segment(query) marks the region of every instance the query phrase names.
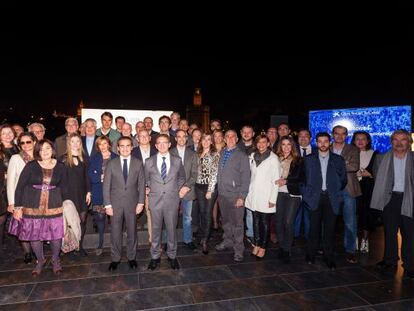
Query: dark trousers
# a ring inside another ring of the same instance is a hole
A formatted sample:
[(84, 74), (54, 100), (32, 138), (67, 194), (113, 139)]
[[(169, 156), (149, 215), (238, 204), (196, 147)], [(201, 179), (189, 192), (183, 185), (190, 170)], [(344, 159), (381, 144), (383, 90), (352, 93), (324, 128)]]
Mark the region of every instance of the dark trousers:
[(384, 207), (383, 215), (384, 229), (384, 238), (385, 242), (384, 253), (384, 261), (388, 264), (396, 265), (398, 261), (398, 245), (397, 234), (399, 228), (402, 238), (402, 244), (401, 253), (404, 264), (404, 268), (409, 271), (414, 271), (414, 222), (413, 218), (408, 217), (401, 215), (401, 209), (403, 198), (403, 193), (397, 193), (393, 192), (390, 202)]
[(310, 228), (308, 244), (308, 255), (312, 258), (314, 258), (317, 250), (319, 249), (320, 243), (321, 228), (323, 225), (323, 245), (324, 255), (325, 259), (332, 261), (334, 260), (335, 232), (336, 221), (337, 217), (334, 213), (327, 193), (321, 193), (317, 209), (310, 211)]
[(293, 242), (294, 234), (294, 222), (297, 211), (301, 201), (301, 197), (292, 197), (287, 193), (279, 192), (276, 205), (277, 205), (276, 212), (276, 232), (280, 245), (284, 251), (290, 252), (291, 246)]
[(111, 224), (111, 255), (112, 261), (118, 262), (121, 258), (122, 247), (123, 233), (123, 222), (125, 219), (125, 223), (127, 232), (127, 260), (136, 260), (137, 239), (137, 235), (136, 224), (137, 223), (136, 212), (135, 206), (127, 208), (118, 207), (113, 210), (113, 214)]
[(244, 218), (245, 208), (243, 207), (237, 208), (235, 205), (237, 198), (235, 197), (227, 197), (222, 195), (218, 195), (218, 201), (220, 206), (222, 218), (223, 234), (223, 245), (226, 247), (233, 247), (235, 255), (243, 256), (244, 248)]
[(98, 230), (99, 240), (98, 244), (98, 248), (103, 248), (104, 239), (105, 225), (106, 218), (106, 214), (101, 213), (97, 212), (94, 212), (94, 220), (96, 224)]
[(255, 246), (257, 246), (265, 249), (267, 246), (270, 230), (270, 219), (273, 214), (274, 213), (264, 213), (257, 211), (253, 211), (253, 222), (254, 240)]
[(208, 185), (200, 184), (195, 184), (195, 192), (198, 203), (199, 208), (200, 222), (200, 226), (198, 231), (198, 235), (202, 242), (208, 241), (210, 234), (211, 222), (212, 216), (212, 212), (217, 196), (217, 190), (214, 191), (210, 200), (206, 199), (206, 194), (208, 189)]

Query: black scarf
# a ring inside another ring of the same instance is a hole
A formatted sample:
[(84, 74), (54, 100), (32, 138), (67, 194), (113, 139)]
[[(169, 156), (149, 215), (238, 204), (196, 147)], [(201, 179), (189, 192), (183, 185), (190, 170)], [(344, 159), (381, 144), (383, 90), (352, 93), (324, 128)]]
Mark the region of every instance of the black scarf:
[(256, 165), (257, 166), (258, 166), (265, 160), (269, 157), (271, 152), (270, 150), (266, 150), (265, 152), (261, 154), (262, 153), (256, 152), (254, 154), (254, 158)]

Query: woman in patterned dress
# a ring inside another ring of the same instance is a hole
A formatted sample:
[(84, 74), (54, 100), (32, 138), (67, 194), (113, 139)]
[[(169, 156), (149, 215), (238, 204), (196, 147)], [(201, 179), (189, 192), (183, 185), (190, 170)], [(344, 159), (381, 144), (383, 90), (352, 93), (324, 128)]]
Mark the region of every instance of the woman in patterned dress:
[(59, 257), (59, 254), (64, 234), (63, 213), (62, 203), (67, 197), (67, 189), (66, 169), (63, 163), (57, 161), (55, 158), (56, 153), (52, 142), (48, 140), (42, 140), (36, 144), (34, 152), (34, 160), (26, 164), (20, 176), (15, 193), (15, 205), (13, 215), (14, 219), (21, 223), (17, 226), (10, 227), (10, 233), (16, 235), (20, 240), (29, 241), (38, 261), (36, 266), (32, 273), (33, 276), (38, 276), (41, 272), (46, 262), (43, 250), (43, 241), (49, 241), (52, 249), (52, 258), (53, 272), (58, 275), (62, 270)]

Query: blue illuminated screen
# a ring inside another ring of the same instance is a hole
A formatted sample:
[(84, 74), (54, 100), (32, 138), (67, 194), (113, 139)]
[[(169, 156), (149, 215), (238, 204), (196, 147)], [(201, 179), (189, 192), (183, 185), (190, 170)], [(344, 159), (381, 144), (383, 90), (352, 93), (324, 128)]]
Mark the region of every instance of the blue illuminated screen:
[(411, 133), (411, 106), (388, 106), (384, 107), (377, 107), (357, 108), (309, 111), (309, 128), (312, 134), (312, 144), (315, 144), (315, 137), (318, 132), (327, 132), (331, 134), (332, 128), (337, 125), (345, 126), (348, 130), (347, 142), (350, 143), (352, 136), (355, 131), (366, 131), (372, 136), (372, 145), (373, 149), (383, 153), (390, 149), (390, 136), (392, 132), (398, 129), (405, 129)]

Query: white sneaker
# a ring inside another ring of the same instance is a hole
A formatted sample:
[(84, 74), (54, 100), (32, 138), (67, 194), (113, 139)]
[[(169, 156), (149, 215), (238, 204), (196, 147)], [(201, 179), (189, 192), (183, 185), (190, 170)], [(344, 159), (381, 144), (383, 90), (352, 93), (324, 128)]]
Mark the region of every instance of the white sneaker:
[(361, 245), (360, 249), (361, 253), (368, 253), (369, 251), (369, 244), (368, 239), (362, 239), (361, 244)]

